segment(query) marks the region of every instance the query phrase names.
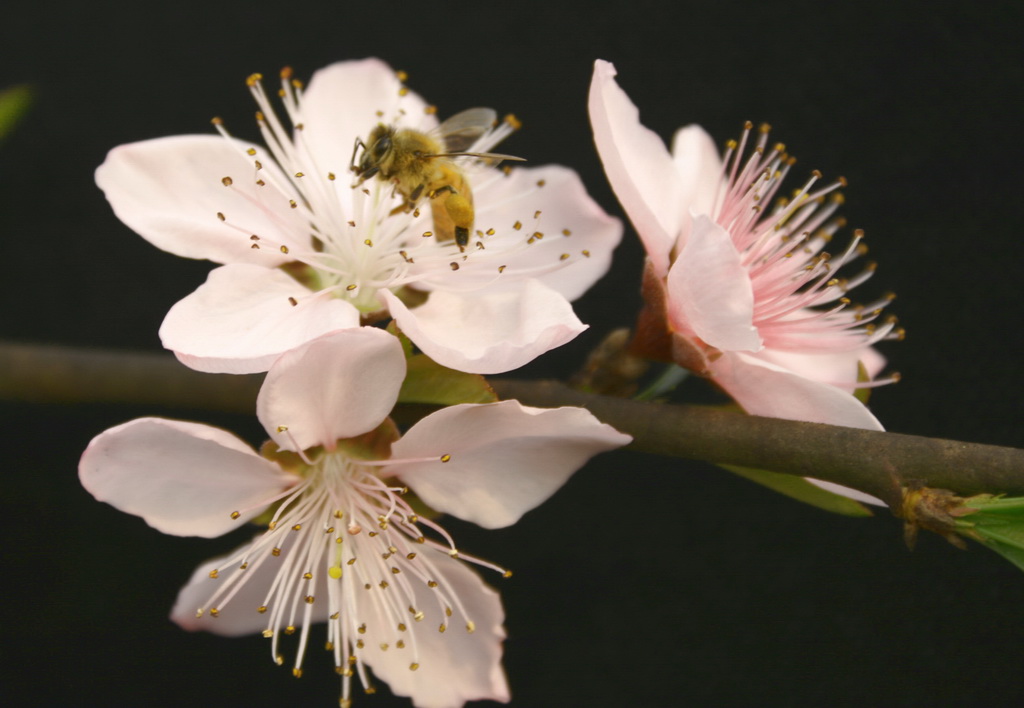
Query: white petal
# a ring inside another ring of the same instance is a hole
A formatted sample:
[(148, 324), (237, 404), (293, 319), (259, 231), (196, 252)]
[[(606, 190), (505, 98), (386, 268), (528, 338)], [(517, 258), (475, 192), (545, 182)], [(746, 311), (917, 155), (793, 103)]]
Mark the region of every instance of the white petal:
[[(110, 429), (92, 440), (81, 459), (79, 471), (82, 484), (93, 496), (121, 510), (141, 517), (151, 526), (165, 533), (183, 536), (216, 537), (236, 528), (262, 511), (271, 497), (295, 483), (297, 479), (284, 473), (274, 464), (256, 454), (241, 440), (222, 430), (200, 424), (154, 418), (141, 418)], [(230, 517), (236, 510), (240, 514), (236, 520)]]
[(333, 448), (336, 440), (357, 436), (376, 428), (392, 410), (406, 372), (405, 357), (398, 339), (382, 330), (370, 326), (328, 334), (282, 356), (268, 372), (257, 401), (257, 415), (272, 438), (282, 449), (298, 451), (321, 445)]
[[(344, 597), (341, 621), (352, 627), (364, 625), (365, 646), (354, 651), (397, 695), (411, 696), (415, 705), (424, 708), (459, 708), (468, 700), (488, 699), (506, 702), (509, 698), (507, 685), (500, 663), (504, 636), (503, 613), (497, 593), (485, 585), (476, 574), (446, 554), (428, 549), (418, 554), (416, 563), (427, 569), (438, 587), (432, 588), (420, 580), (412, 580), (408, 586), (396, 580), (387, 593), (400, 593), (403, 605), (384, 614), (384, 605), (357, 582), (336, 588)], [(294, 534), (286, 535), (279, 557), (268, 557), (263, 564), (241, 572), (237, 562), (230, 563), (245, 547), (200, 565), (179, 594), (170, 619), (189, 631), (203, 630), (225, 636), (238, 636), (267, 630), (271, 613), (261, 614), (256, 609), (262, 606), (277, 573), (293, 551), (306, 552), (302, 547), (290, 548)], [(328, 584), (327, 574), (314, 567), (315, 584), (311, 592), (317, 599), (311, 609), (311, 623), (324, 623), (332, 609)], [(210, 599), (216, 591), (240, 573), (245, 573), (244, 583), (227, 605), (217, 602), (217, 616), (210, 615)], [(395, 609), (409, 618), (404, 632), (395, 628)], [(440, 604), (441, 595), (455, 599), (450, 618)], [(404, 611), (407, 604), (424, 612), (422, 620), (416, 621)], [(303, 610), (293, 620), (298, 629), (305, 625)], [(475, 629), (471, 634), (465, 627), (472, 620)], [(447, 624), (445, 633), (438, 631), (441, 623)], [(420, 664), (417, 670), (409, 670), (412, 662)], [(216, 580), (209, 576), (212, 570), (218, 571)], [(200, 617), (195, 616), (200, 608), (205, 610)], [(395, 646), (399, 638), (406, 646)], [(360, 572), (356, 567), (345, 574)]]
[(480, 178), (479, 186), (474, 180), (475, 229), (485, 235), (472, 238), (485, 246), (479, 250), (472, 244), (459, 270), (438, 269), (435, 264), (423, 267), (423, 275), (430, 289), (450, 289), (465, 291), (499, 281), (535, 277), (570, 300), (576, 299), (606, 273), (611, 263), (612, 252), (621, 239), (622, 227), (620, 221), (606, 214), (589, 196), (576, 173), (565, 167), (550, 165), (537, 168), (518, 167), (506, 175), (494, 169), (473, 175)]
[[(169, 618), (187, 631), (206, 631), (223, 636), (240, 636), (257, 633), (267, 629), (268, 615), (258, 613), (257, 608), (263, 605), (269, 588), (275, 577), (289, 548), (285, 545), (291, 541), (291, 536), (285, 536), (281, 557), (269, 557), (262, 565), (242, 571), (237, 563), (228, 563), (250, 544), (246, 544), (228, 554), (222, 555), (205, 562), (196, 569), (186, 585), (180, 590)], [(220, 605), (216, 616), (209, 614), (209, 600), (220, 587), (232, 581), (233, 576), (240, 573), (244, 574), (244, 584), (231, 599), (228, 605)], [(314, 622), (322, 622), (327, 620), (327, 604), (314, 605)], [(217, 578), (210, 578), (210, 572), (217, 570)], [(201, 607), (204, 611), (200, 617), (195, 616)]]
[[(128, 226), (159, 248), (180, 256), (224, 263), (247, 262), (273, 267), (288, 260), (277, 248), (281, 244), (292, 247), (308, 245), (308, 228), (296, 210), (290, 208), (287, 181), (263, 149), (245, 142), (212, 135), (188, 135), (169, 137), (123, 145), (111, 150), (105, 161), (96, 171), (96, 182), (104, 192), (116, 215)], [(252, 234), (275, 247), (253, 249)], [(257, 158), (263, 166), (258, 175), (253, 163)], [(258, 152), (253, 158), (244, 153), (250, 148)], [(263, 179), (265, 186), (256, 185), (256, 179)], [(224, 178), (230, 178), (230, 185), (225, 187)]]
[[(388, 469), (408, 484), (431, 507), (488, 528), (499, 528), (516, 522), (522, 515), (548, 498), (593, 455), (627, 444), (632, 438), (599, 421), (585, 409), (568, 407), (553, 409), (526, 408), (515, 401), (504, 401), (496, 404), (468, 404), (452, 406), (431, 414), (416, 424), (392, 448), (392, 460), (426, 458), (430, 461), (401, 462)], [(442, 456), (451, 457), (443, 463)]]
[(365, 140), (378, 123), (398, 124), (426, 131), (437, 125), (436, 117), (426, 112), (426, 102), (410, 90), (404, 97), (400, 95), (401, 85), (394, 70), (381, 60), (371, 59), (339, 62), (314, 72), (303, 94), (301, 108), (304, 127), (301, 136), (313, 156), (321, 173), (333, 172), (340, 177), (348, 174), (356, 138)]
[[(409, 637), (394, 631), (392, 622), (380, 612), (380, 603), (360, 602), (356, 611), (367, 618), (367, 636), (376, 635), (368, 641), (360, 654), (378, 678), (386, 683), (394, 694), (410, 697), (417, 708), (461, 708), (466, 701), (481, 700), (509, 701), (509, 691), (501, 665), (504, 615), (498, 594), (460, 562), (441, 554), (431, 554), (439, 587), (431, 590), (424, 582), (411, 581), (414, 594), (411, 605), (425, 612), (422, 621), (409, 622)], [(438, 591), (457, 596), (466, 614), (453, 607), (453, 616), (448, 618), (439, 606)], [(376, 627), (384, 627), (383, 639), (403, 638), (407, 647), (398, 648), (392, 645), (382, 651)], [(467, 631), (467, 621), (473, 621), (474, 632)], [(414, 660), (419, 666), (415, 671), (409, 668)], [(438, 630), (442, 623), (447, 625), (445, 633)], [(366, 596), (362, 593), (356, 593), (359, 601)]]
[[(748, 354), (738, 353), (726, 353), (711, 364), (715, 381), (749, 414), (762, 416), (876, 430), (884, 430), (881, 425), (865, 406), (852, 395), (836, 387), (814, 381)], [(885, 507), (884, 502), (870, 495), (836, 484), (808, 478), (811, 482), (829, 490), (856, 500)]]
[(668, 271), (670, 253), (680, 228), (683, 211), (688, 205), (680, 204), (681, 186), (674, 162), (661, 139), (640, 123), (638, 110), (614, 79), (616, 72), (611, 63), (596, 60), (589, 96), (589, 110), (596, 146), (609, 181), (637, 231), (658, 274), (664, 276)]
[(669, 302), (669, 319), (674, 329), (685, 334), (692, 332), (710, 345), (724, 351), (758, 351), (763, 343), (753, 323), (753, 290), (747, 269), (743, 265), (729, 233), (704, 215), (694, 217), (692, 233), (672, 266), (667, 279)]
[(678, 247), (684, 245), (688, 236), (692, 220), (691, 213), (714, 215), (715, 199), (720, 189), (724, 192), (725, 187), (722, 169), (722, 161), (712, 138), (700, 127), (695, 124), (678, 129), (672, 141), (672, 155), (680, 180), (680, 191), (679, 199), (681, 227)]
[(409, 311), (389, 290), (382, 293), (393, 317), (402, 331), (427, 355), (444, 366), (469, 373), (496, 374), (519, 368), (538, 356), (571, 340), (587, 328), (577, 318), (570, 305), (560, 293), (533, 279), (501, 284), (467, 294), (439, 291), (433, 292), (425, 304)]
[(166, 316), (159, 333), (164, 346), (173, 351), (181, 361), (191, 368), (212, 373), (250, 373), (266, 371), (281, 354), (330, 331), (359, 326), (359, 313), (350, 303), (334, 298), (312, 295), (308, 289), (280, 270), (245, 264), (233, 264), (214, 269), (202, 286), (173, 306)]

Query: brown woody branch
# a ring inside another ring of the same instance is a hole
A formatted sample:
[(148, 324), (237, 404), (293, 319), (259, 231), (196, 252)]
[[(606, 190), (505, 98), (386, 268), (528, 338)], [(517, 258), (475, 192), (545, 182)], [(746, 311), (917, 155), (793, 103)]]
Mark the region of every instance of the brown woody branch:
[[(1020, 449), (759, 417), (696, 406), (658, 404), (582, 393), (554, 381), (491, 380), (500, 398), (515, 398), (530, 406), (584, 406), (600, 419), (635, 437), (632, 449), (657, 454), (765, 469), (837, 482), (878, 496), (896, 510), (902, 499), (901, 487), (921, 485), (951, 490), (959, 494), (1000, 493), (1024, 496), (1024, 450)], [(126, 403), (246, 413), (251, 413), (262, 376), (209, 375), (191, 371), (166, 354), (145, 354), (50, 346), (0, 344), (0, 399), (53, 404)]]

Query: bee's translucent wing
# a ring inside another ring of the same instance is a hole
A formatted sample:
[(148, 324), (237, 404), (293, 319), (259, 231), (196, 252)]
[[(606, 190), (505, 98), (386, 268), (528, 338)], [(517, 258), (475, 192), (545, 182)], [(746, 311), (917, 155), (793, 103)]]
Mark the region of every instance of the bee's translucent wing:
[(465, 151), (470, 147), (483, 135), (495, 125), (497, 114), (492, 108), (471, 108), (456, 114), (444, 121), (435, 131), (442, 140), (447, 151), (451, 153), (460, 153)]
[(525, 158), (504, 154), (493, 153), (467, 152), (459, 153), (446, 153), (443, 157), (473, 157), (478, 159), (491, 166), (496, 165), (503, 161), (521, 161), (526, 162)]

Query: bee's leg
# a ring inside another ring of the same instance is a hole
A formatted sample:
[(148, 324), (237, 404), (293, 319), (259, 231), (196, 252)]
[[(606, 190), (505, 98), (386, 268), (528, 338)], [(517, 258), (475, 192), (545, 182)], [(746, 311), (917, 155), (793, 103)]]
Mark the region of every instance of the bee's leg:
[[(366, 151), (366, 147), (362, 140), (357, 136), (355, 140), (352, 155), (350, 159), (350, 171), (360, 174), (360, 172), (356, 162), (356, 155), (360, 146)], [(366, 175), (365, 179), (373, 175)], [(375, 168), (374, 173), (377, 171)]]
[(454, 234), (456, 243), (462, 252), (469, 243), (471, 229), (474, 221), (474, 210), (470, 200), (458, 192), (450, 185), (444, 185), (431, 194), (432, 199), (444, 193), (448, 193), (444, 201), (445, 209), (454, 226)]
[(392, 209), (389, 214), (393, 215), (404, 212), (407, 213), (414, 211), (417, 202), (422, 194), (425, 187), (425, 184), (420, 184), (407, 196), (403, 195), (404, 200), (402, 204)]

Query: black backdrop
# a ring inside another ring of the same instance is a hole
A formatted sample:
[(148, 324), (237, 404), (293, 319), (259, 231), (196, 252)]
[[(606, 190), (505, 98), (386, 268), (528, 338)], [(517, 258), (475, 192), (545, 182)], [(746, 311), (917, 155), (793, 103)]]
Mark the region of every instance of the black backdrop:
[[(326, 3), (134, 3), (36, 3), (31, 10), (5, 9), (0, 24), (0, 85), (31, 81), (38, 93), (33, 113), (0, 150), (0, 225), (5, 255), (0, 338), (158, 351), (157, 327), (168, 307), (202, 281), (210, 265), (162, 254), (119, 224), (92, 182), (92, 170), (117, 143), (210, 129), (208, 119), (218, 114), (245, 137), (253, 109), (241, 80), (291, 64), (301, 77), (337, 59), (379, 56), (411, 74), (410, 85), (447, 114), (477, 104), (514, 112), (526, 123), (506, 148), (535, 162), (571, 164), (605, 208), (621, 215), (594, 154), (585, 105), (593, 58), (613, 60), (645, 123), (666, 138), (683, 123), (700, 122), (720, 141), (735, 135), (744, 119), (771, 122), (803, 167), (849, 178), (847, 217), (865, 232), (880, 270), (861, 297), (893, 290), (907, 341), (883, 347), (904, 382), (876, 392), (872, 407), (889, 430), (1020, 446), (1021, 344), (1021, 8), (1020, 3), (858, 2), (594, 2), (581, 9), (553, 3)], [(506, 664), (516, 706), (675, 705), (1020, 705), (1024, 697), (1024, 576), (980, 547), (963, 553), (930, 536), (911, 554), (901, 544), (899, 523), (884, 512), (871, 521), (834, 517), (783, 499), (703, 465), (617, 452), (596, 460), (545, 505), (510, 529), (490, 533), (451, 520), (447, 525), (465, 548), (516, 570), (501, 586), (509, 616)], [(165, 618), (178, 589), (197, 563), (235, 543), (167, 537), (91, 498), (76, 483), (77, 457), (94, 433), (138, 415), (159, 414), (214, 422), (260, 442), (254, 418), (100, 405), (70, 409), (3, 402), (2, 664), (7, 705), (334, 705), (338, 687), (327, 660), (315, 652), (301, 681), (271, 664), (264, 641), (186, 634)], [(628, 228), (613, 272), (577, 305), (592, 331), (523, 371), (526, 376), (565, 376), (606, 330), (631, 323), (642, 252)], [(356, 705), (409, 705), (383, 692)]]

